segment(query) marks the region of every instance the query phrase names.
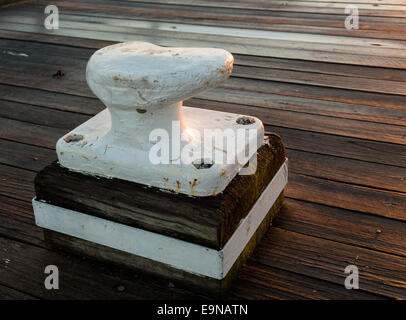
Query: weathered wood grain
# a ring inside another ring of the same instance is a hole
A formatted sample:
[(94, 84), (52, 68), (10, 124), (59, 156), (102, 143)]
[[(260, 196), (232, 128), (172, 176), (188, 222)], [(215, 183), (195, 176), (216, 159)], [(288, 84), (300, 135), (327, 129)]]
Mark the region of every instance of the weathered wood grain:
[[(36, 298), (30, 295), (24, 293), (2, 285), (0, 285), (0, 300), (37, 300)], [(0, 4), (1, 6), (1, 2)]]
[[(305, 276), (301, 274), (267, 266), (252, 261), (244, 267), (238, 279), (234, 284), (229, 294), (230, 299), (244, 299), (248, 298), (258, 300), (268, 300), (272, 299), (283, 300), (303, 300), (307, 299), (328, 300), (332, 299), (347, 300), (368, 300), (385, 299), (384, 297), (366, 292), (362, 290), (348, 290), (342, 285), (337, 284)], [(255, 254), (262, 254), (258, 252)]]
[(251, 92), (244, 91), (243, 93), (238, 90), (225, 88), (215, 88), (217, 89), (199, 95), (198, 98), (207, 101), (205, 106), (209, 107), (216, 102), (220, 102), (232, 103), (249, 106), (249, 109), (261, 113), (265, 114), (269, 111), (263, 109), (271, 109), (285, 111), (290, 111), (318, 115), (332, 117), (342, 119), (356, 120), (395, 125), (405, 126), (406, 122), (404, 111), (400, 109), (383, 108), (375, 106), (353, 104), (334, 101), (322, 100), (317, 100), (299, 97), (280, 95), (271, 93)]
[(0, 198), (2, 202), (2, 207), (0, 208), (1, 212), (5, 214), (5, 216), (11, 219), (16, 215), (25, 218), (27, 223), (29, 221), (33, 222), (33, 216), (34, 218), (31, 201), (27, 199), (22, 200), (10, 197), (4, 195), (0, 195)]
[(35, 105), (36, 106), (77, 113), (85, 114), (91, 116), (103, 110), (105, 107), (100, 100), (93, 98), (88, 98), (72, 95), (55, 92), (24, 87), (5, 85), (0, 84), (0, 95), (5, 101), (9, 101)]
[(0, 116), (4, 119), (11, 119), (24, 122), (28, 122), (36, 125), (40, 125), (50, 127), (54, 127), (66, 130), (76, 127), (89, 119), (89, 116), (85, 115), (72, 113), (70, 112), (55, 110), (50, 111), (49, 109), (28, 104), (29, 103), (19, 103), (1, 100), (0, 101)]
[(406, 226), (406, 222), (397, 221), (373, 215), (335, 208), (304, 201), (300, 201), (291, 199), (287, 199), (281, 212), (273, 224), (274, 226), (299, 233), (309, 235), (313, 235), (338, 242), (389, 253), (405, 257), (406, 255), (406, 241), (403, 230)]
[(272, 130), (279, 133), (288, 149), (300, 150), (346, 158), (391, 165), (401, 167), (406, 167), (406, 148), (401, 145), (392, 144), (373, 141), (366, 139), (358, 139), (349, 137), (345, 137), (317, 132), (312, 132), (290, 128), (285, 128), (278, 126), (267, 126), (267, 130)]
[(396, 108), (404, 110), (405, 106), (405, 97), (398, 95), (381, 94), (376, 92), (363, 92), (355, 90), (349, 90), (334, 88), (312, 86), (310, 85), (301, 85), (290, 83), (289, 84), (280, 82), (254, 80), (252, 79), (241, 79), (231, 78), (230, 81), (225, 82), (222, 87), (229, 89), (240, 90), (263, 93), (272, 93), (286, 96), (290, 96), (320, 100), (334, 101), (355, 104), (375, 106), (380, 106), (386, 108)]
[[(224, 44), (240, 42), (247, 45), (259, 45), (265, 48), (269, 46), (284, 48), (297, 49), (317, 50), (329, 52), (350, 53), (366, 54), (372, 56), (405, 57), (403, 50), (405, 48), (401, 41), (337, 36), (306, 33), (287, 33), (283, 35), (277, 31), (249, 29), (234, 29), (230, 28), (205, 26), (201, 25), (196, 26), (183, 23), (179, 24), (160, 23), (136, 20), (130, 20), (93, 16), (89, 16), (85, 19), (80, 16), (61, 13), (61, 23), (65, 28), (80, 29), (91, 31), (97, 31), (93, 24), (103, 25), (103, 29), (108, 32), (124, 33), (156, 37), (165, 36), (172, 39), (193, 40), (193, 35), (198, 33), (201, 40), (214, 43), (219, 41), (221, 35), (228, 36), (223, 38)], [(15, 23), (21, 25), (37, 25), (43, 14), (41, 11), (37, 12), (28, 11), (24, 12), (15, 12), (8, 10), (7, 16), (1, 17), (0, 21)], [(122, 28), (126, 25), (128, 29)]]
[[(232, 102), (254, 106), (279, 109), (352, 119), (400, 125), (405, 125), (404, 106), (404, 98), (402, 104), (396, 104), (390, 109), (377, 105), (375, 100), (361, 102), (349, 100), (344, 101), (337, 97), (335, 102), (331, 96), (321, 97), (318, 91), (320, 101), (311, 99), (316, 97), (307, 95), (302, 96), (282, 91), (275, 92), (274, 84), (266, 88), (263, 81), (254, 84), (257, 91), (241, 93), (238, 89), (242, 79), (234, 79), (241, 77), (248, 77), (243, 73), (239, 73), (239, 66), (234, 69), (233, 77), (224, 85), (226, 89), (216, 89), (199, 96), (208, 100)], [(5, 76), (11, 72), (27, 73), (23, 70), (29, 70), (28, 78), (34, 77), (37, 82), (39, 78), (44, 80), (40, 88), (43, 88), (46, 83), (60, 89), (59, 83), (63, 83), (68, 87), (72, 85), (70, 81), (83, 81), (84, 94), (88, 93), (89, 97), (95, 97), (87, 88), (84, 77), (85, 61), (73, 63), (65, 57), (51, 56), (46, 63), (36, 61), (42, 59), (42, 55), (38, 53), (33, 55), (32, 51), (21, 48), (15, 52), (25, 51), (30, 57), (24, 58), (11, 56), (3, 58), (7, 61), (2, 67)], [(381, 92), (385, 92), (384, 87), (390, 88), (389, 92), (399, 94), (403, 91), (395, 85), (400, 82), (381, 80), (388, 83), (374, 84), (373, 79), (343, 76), (335, 85), (329, 83), (329, 78), (323, 81), (323, 74), (317, 74), (313, 75), (320, 81), (311, 84), (329, 87), (337, 86), (341, 88), (347, 88), (349, 80), (353, 83), (365, 83), (369, 89), (365, 87), (364, 89), (376, 92), (383, 88)], [(61, 64), (65, 65), (63, 69), (65, 74), (63, 80), (56, 80), (51, 77), (52, 73), (59, 68)], [(250, 70), (250, 77), (267, 79), (267, 76), (256, 76), (255, 67), (241, 67), (245, 70)], [(298, 82), (297, 77), (293, 74), (281, 80), (292, 84)], [(380, 95), (387, 100), (396, 99), (394, 95)], [(66, 92), (72, 94), (80, 92), (72, 90)], [(55, 48), (51, 46), (49, 50), (53, 52)], [(275, 80), (281, 81), (280, 78), (269, 78)], [(361, 85), (358, 89), (363, 90)], [(330, 76), (337, 77), (335, 74)], [(20, 81), (20, 85), (24, 82)]]
[(334, 64), (301, 60), (285, 59), (244, 55), (234, 55), (235, 59), (234, 66), (243, 66), (260, 67), (268, 69), (275, 69), (299, 71), (324, 74), (345, 76), (351, 78), (361, 78), (386, 80), (405, 81), (406, 79), (406, 74), (405, 70), (397, 69), (393, 69), (341, 64)]
[[(289, 11), (294, 12), (316, 12), (331, 14), (341, 14), (345, 6), (345, 3), (338, 4), (329, 2), (321, 3), (323, 4), (301, 2), (297, 2), (291, 5), (287, 5), (286, 2), (278, 1), (255, 3), (239, 1), (237, 2), (225, 2), (220, 4), (216, 1), (203, 1), (187, 0), (183, 1), (173, 0), (165, 1), (167, 0), (153, 0), (152, 3), (178, 4), (205, 7), (220, 7), (244, 9), (252, 9), (256, 10), (260, 8), (264, 10)], [(361, 6), (365, 15), (370, 16), (380, 16), (403, 17), (402, 10), (403, 12), (403, 6), (390, 6), (380, 5), (377, 7), (372, 4), (367, 4), (362, 6)], [(143, 0), (127, 0), (133, 2), (143, 2)]]
[[(3, 38), (0, 43), (3, 48), (8, 50), (27, 53), (28, 57), (18, 57), (3, 53), (2, 57), (21, 62), (28, 61), (34, 61), (42, 65), (44, 62), (41, 54), (41, 50), (49, 50), (49, 56), (46, 62), (63, 64), (62, 58), (70, 63), (67, 67), (75, 66), (79, 68), (85, 66), (86, 61), (95, 50), (112, 43), (112, 42), (107, 43), (103, 41), (81, 39), (79, 38), (64, 38), (64, 46), (57, 45), (61, 37), (38, 34), (34, 35), (30, 34), (38, 43), (25, 41), (24, 32), (8, 32), (0, 31), (0, 38)], [(241, 55), (235, 54), (234, 74), (239, 66), (264, 67), (262, 68), (309, 72), (314, 73), (320, 73), (328, 75), (337, 75), (351, 78), (356, 77), (372, 79), (403, 81), (406, 76), (405, 70), (396, 69), (390, 70), (384, 68), (325, 63), (300, 60), (290, 60), (267, 57)], [(76, 47), (65, 47), (73, 43)], [(95, 49), (89, 50), (88, 45)], [(260, 70), (266, 73), (267, 70)]]
[[(27, 143), (32, 145), (45, 147), (54, 149), (58, 138), (62, 136), (69, 131), (65, 129), (46, 127), (40, 125), (24, 122), (11, 119), (0, 118), (0, 138), (9, 140), (17, 142)], [(63, 122), (63, 119), (60, 119), (60, 122)]]
[[(23, 209), (25, 214), (29, 211), (25, 208), (30, 203), (6, 197), (0, 195), (0, 199), (6, 203), (0, 209), (0, 219), (1, 223), (0, 228), (0, 235), (5, 238), (11, 239), (20, 242), (28, 243), (40, 247), (46, 248), (46, 245), (44, 241), (43, 230), (40, 228), (35, 226), (34, 217), (32, 216), (21, 215), (20, 213)], [(20, 206), (19, 210), (11, 206)], [(33, 209), (29, 208), (30, 212)]]
[(326, 75), (313, 72), (307, 72), (273, 69), (269, 69), (263, 70), (263, 68), (247, 67), (237, 66), (233, 71), (233, 75), (236, 77), (283, 82), (287, 82), (336, 88), (356, 90), (363, 91), (384, 93), (401, 95), (405, 95), (406, 93), (403, 82), (391, 80), (389, 81), (385, 80), (357, 78), (353, 77), (351, 83), (348, 76), (334, 75)]
[(34, 183), (35, 172), (30, 171), (0, 164), (0, 194), (3, 195), (21, 200), (25, 200), (26, 201), (33, 198), (35, 194), (34, 189), (33, 183)]
[[(404, 70), (396, 69), (387, 69), (383, 68), (341, 64), (334, 64), (308, 61), (255, 56), (234, 54), (235, 60), (235, 65), (270, 68), (274, 68), (286, 70), (293, 70), (314, 72), (326, 74), (332, 74), (351, 77), (358, 77), (375, 79), (404, 81), (406, 74)], [(21, 41), (9, 41), (4, 43), (4, 45), (11, 46), (15, 49), (21, 49), (21, 43), (27, 43), (23, 50), (34, 48), (50, 50), (51, 59), (54, 54), (66, 56), (63, 48), (74, 48), (74, 51), (70, 51), (68, 57), (75, 57), (71, 61), (76, 65), (83, 64), (82, 59), (86, 56), (90, 56), (91, 52), (95, 51), (105, 46), (115, 43), (115, 41), (108, 41), (60, 36), (43, 34), (35, 34), (24, 32), (0, 30), (0, 38), (3, 39), (1, 43), (6, 39)], [(27, 42), (27, 38), (37, 42)], [(63, 46), (58, 45), (63, 41)], [(90, 48), (95, 50), (86, 50)], [(84, 50), (84, 54), (80, 52)]]
[(364, 291), (380, 294), (392, 298), (403, 298), (405, 293), (406, 279), (404, 275), (404, 266), (406, 262), (406, 258), (382, 253), (352, 245), (345, 244), (312, 236), (305, 235), (273, 227), (266, 235), (266, 240), (260, 243), (258, 251), (262, 253), (253, 256), (254, 261), (268, 266), (302, 274), (322, 280), (332, 282), (344, 286), (345, 275), (344, 270), (347, 265), (353, 264), (359, 268), (359, 286)]
[[(105, 2), (86, 2), (77, 3), (63, 2), (57, 2), (64, 13), (85, 16), (112, 17), (124, 19), (130, 19), (172, 22), (186, 22), (192, 24), (235, 27), (249, 29), (273, 30), (310, 33), (341, 35), (345, 35), (349, 33), (344, 28), (345, 15), (335, 17), (330, 15), (299, 13), (295, 12), (294, 15), (288, 13), (273, 11), (266, 12), (259, 10), (245, 12), (241, 10), (231, 10), (227, 8), (207, 8), (203, 11), (190, 6), (181, 6), (160, 4), (117, 2), (113, 6)], [(384, 24), (381, 20), (386, 18), (367, 17), (363, 16), (363, 21), (358, 30), (352, 30), (353, 36), (373, 37), (387, 39), (401, 39), (405, 36), (400, 32), (396, 33), (397, 28), (402, 30), (402, 22), (391, 27), (389, 23)], [(42, 8), (44, 1), (38, 7), (34, 5), (25, 9), (33, 10)]]
[(329, 180), (316, 178), (304, 175), (290, 173), (286, 195), (293, 198), (340, 208), (372, 214), (405, 221), (406, 199), (405, 195), (400, 193), (374, 189), (345, 183), (341, 183)]
[[(176, 288), (169, 288), (167, 284), (157, 282), (149, 278), (132, 273), (118, 273), (113, 268), (90, 262), (77, 257), (54, 252), (43, 248), (1, 237), (0, 242), (0, 247), (7, 250), (0, 250), (0, 261), (9, 261), (0, 265), (0, 285), (8, 286), (20, 292), (32, 294), (41, 299), (78, 299), (82, 300), (97, 299), (155, 299), (197, 298), (200, 296), (189, 292), (178, 293)], [(59, 290), (45, 290), (44, 282), (46, 275), (43, 271), (47, 265), (57, 265), (59, 272)], [(118, 285), (124, 286), (124, 292), (116, 289)]]
[(22, 169), (26, 169), (34, 171), (38, 171), (40, 170), (53, 161), (56, 160), (56, 155), (55, 151), (47, 148), (33, 146), (22, 143), (15, 142), (7, 140), (0, 139), (0, 163), (5, 164), (10, 166), (14, 166)]
[(402, 168), (361, 161), (316, 154), (293, 150), (288, 150), (287, 155), (291, 163), (290, 168), (292, 172), (308, 176), (314, 176), (338, 182), (343, 182), (355, 185), (384, 189), (399, 192), (406, 196), (406, 168)]
[(207, 102), (188, 100), (185, 104), (194, 107), (206, 108), (216, 110), (225, 110), (236, 113), (243, 114), (249, 113), (254, 116), (258, 116), (266, 125), (298, 129), (308, 131), (318, 132), (375, 141), (388, 142), (405, 145), (406, 144), (405, 133), (405, 127), (372, 122), (367, 122), (349, 119), (342, 119), (333, 117), (310, 114), (285, 110), (272, 109), (270, 108), (265, 111), (261, 108), (250, 107), (244, 104), (234, 104), (213, 101)]
[[(382, 107), (378, 105), (361, 105), (354, 103), (336, 101), (320, 100), (322, 101), (308, 99), (314, 97), (286, 96), (282, 91), (277, 95), (271, 92), (263, 91), (265, 92), (246, 92), (242, 93), (233, 87), (241, 83), (241, 79), (233, 79), (236, 77), (246, 77), (247, 75), (238, 72), (238, 65), (234, 70), (233, 77), (225, 85), (227, 89), (215, 89), (200, 95), (202, 99), (224, 102), (232, 102), (240, 104), (248, 104), (253, 107), (277, 108), (276, 109), (310, 113), (315, 114), (334, 117), (369, 121), (388, 124), (405, 125), (406, 121), (402, 106), (397, 106), (392, 109)], [(27, 77), (43, 78), (45, 82), (50, 82), (58, 87), (60, 80), (52, 79), (51, 75), (55, 70), (59, 70), (60, 65), (53, 65), (52, 57), (45, 63), (40, 63), (32, 59), (31, 51), (24, 50), (30, 54), (30, 58), (24, 59), (13, 57), (5, 59), (6, 63), (1, 68), (6, 75), (12, 72), (24, 73), (24, 70), (31, 70)], [(81, 62), (79, 67), (72, 67), (72, 63), (64, 58), (56, 58), (59, 63), (67, 65), (63, 68), (65, 75), (62, 83), (69, 85), (69, 81), (81, 81), (83, 84), (83, 88), (87, 88), (84, 77), (85, 62)], [(397, 89), (394, 81), (387, 81), (389, 84), (385, 87), (390, 87), (393, 93), (401, 93), (401, 90)], [(349, 77), (343, 77), (342, 81), (335, 85), (344, 88), (348, 85)], [(369, 90), (380, 91), (374, 88), (384, 88), (386, 84), (375, 85), (371, 82)], [(356, 78), (352, 78), (352, 82), (363, 82), (368, 83), (372, 79)], [(291, 83), (297, 82), (296, 78), (293, 74), (290, 78), (286, 78), (284, 81)], [(322, 86), (331, 86), (328, 82), (324, 83), (322, 79), (320, 82)], [(88, 90), (86, 90), (90, 97), (94, 95)], [(257, 69), (259, 68), (243, 67), (246, 69)], [(315, 77), (320, 78), (321, 74), (315, 74)], [(95, 105), (97, 103), (92, 101), (91, 105)], [(74, 91), (67, 91), (73, 95)], [(81, 112), (86, 112), (87, 107)], [(37, 59), (43, 59), (39, 55)]]
[[(114, 31), (118, 32), (126, 30), (119, 27), (128, 26), (127, 32), (130, 31), (140, 35), (148, 35), (153, 36), (158, 34), (163, 35), (173, 38), (186, 39), (191, 39), (191, 34), (198, 34), (205, 41), (219, 41), (219, 35), (228, 36), (223, 41), (231, 43), (238, 39), (245, 44), (256, 44), (266, 46), (273, 46), (287, 48), (295, 48), (310, 49), (313, 47), (318, 50), (330, 52), (331, 51), (343, 53), (354, 53), (358, 50), (362, 53), (373, 56), (377, 56), (385, 54), (391, 57), (404, 57), (403, 51), (405, 48), (401, 41), (391, 40), (372, 39), (359, 37), (346, 37), (330, 35), (327, 36), (318, 34), (306, 33), (286, 33), (282, 36), (280, 32), (268, 30), (234, 28), (219, 26), (215, 27), (200, 25), (178, 24), (162, 22), (153, 22), (137, 20), (125, 20), (113, 18), (94, 16), (89, 16), (85, 19), (75, 14), (71, 15), (61, 12), (65, 27), (75, 28), (79, 28), (87, 30), (95, 30), (90, 23), (95, 23), (104, 24), (105, 31)], [(1, 20), (29, 24), (35, 24), (35, 18), (43, 12), (33, 13), (32, 11), (24, 12), (19, 11), (19, 13), (14, 15), (9, 10), (6, 18)], [(368, 52), (366, 48), (374, 49)], [(19, 21), (14, 17), (19, 17)]]

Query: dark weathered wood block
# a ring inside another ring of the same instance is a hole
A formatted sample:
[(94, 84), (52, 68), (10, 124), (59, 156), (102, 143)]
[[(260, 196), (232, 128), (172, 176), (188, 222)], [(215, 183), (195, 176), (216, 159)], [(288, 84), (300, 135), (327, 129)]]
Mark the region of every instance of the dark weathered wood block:
[[(221, 256), (224, 248), (239, 226), (241, 222), (258, 202), (265, 189), (270, 190), (268, 186), (285, 161), (285, 149), (279, 136), (275, 134), (268, 134), (269, 143), (262, 146), (258, 151), (257, 170), (254, 175), (246, 176), (237, 175), (220, 195), (205, 197), (195, 197), (178, 194), (122, 180), (101, 178), (70, 171), (60, 166), (56, 162), (43, 169), (36, 177), (35, 182), (37, 199), (50, 205), (71, 210), (69, 216), (75, 212), (95, 217), (121, 225), (144, 230), (197, 245)], [(224, 293), (236, 276), (241, 266), (248, 258), (268, 228), (283, 203), (283, 189), (274, 194), (276, 201), (266, 209), (247, 242), (235, 250), (235, 258), (223, 276), (212, 277), (185, 271), (180, 268), (175, 268), (171, 265), (94, 242), (44, 228), (45, 236), (49, 243), (59, 248), (106, 262), (168, 279), (180, 286), (186, 286), (190, 289), (195, 288), (216, 296)]]

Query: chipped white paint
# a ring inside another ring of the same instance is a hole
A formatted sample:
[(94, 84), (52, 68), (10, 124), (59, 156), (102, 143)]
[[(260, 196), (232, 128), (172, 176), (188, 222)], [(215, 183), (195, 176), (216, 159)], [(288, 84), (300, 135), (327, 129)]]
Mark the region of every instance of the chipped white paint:
[(288, 177), (287, 160), (285, 162), (261, 195), (248, 214), (242, 221), (222, 250), (217, 250), (159, 234), (128, 226), (78, 212), (59, 207), (33, 199), (33, 205), (36, 224), (41, 227), (69, 235), (160, 262), (181, 270), (217, 279), (223, 279), (231, 268), (286, 185)]
[[(230, 129), (235, 132), (239, 129), (254, 129), (257, 133), (256, 137), (243, 142), (247, 145), (253, 144), (258, 147), (263, 143), (263, 125), (259, 119), (251, 117), (255, 121), (248, 125), (238, 124), (237, 120), (241, 115), (187, 107), (182, 106), (183, 100), (216, 86), (227, 79), (232, 70), (233, 58), (230, 53), (222, 49), (204, 48), (166, 48), (143, 42), (128, 42), (106, 47), (97, 51), (90, 59), (87, 66), (86, 77), (90, 88), (108, 108), (61, 138), (57, 144), (57, 153), (60, 164), (72, 170), (105, 177), (118, 178), (196, 196), (206, 196), (218, 194), (224, 189), (245, 163), (224, 164), (216, 163), (209, 168), (198, 169), (192, 164), (179, 163), (161, 164), (152, 164), (149, 157), (150, 148), (154, 145), (148, 140), (152, 130), (159, 128), (168, 132), (170, 139), (176, 139), (172, 131), (172, 121), (179, 121), (180, 134), (187, 133), (189, 129), (195, 129), (203, 135), (204, 129)], [(181, 142), (181, 150), (187, 142)], [(254, 156), (256, 149), (248, 155)]]

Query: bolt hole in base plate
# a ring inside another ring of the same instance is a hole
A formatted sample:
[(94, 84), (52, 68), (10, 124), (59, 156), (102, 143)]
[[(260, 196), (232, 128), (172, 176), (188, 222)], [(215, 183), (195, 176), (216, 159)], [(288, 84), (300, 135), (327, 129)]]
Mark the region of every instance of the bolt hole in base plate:
[(212, 167), (214, 163), (210, 160), (201, 159), (201, 160), (196, 161), (192, 162), (196, 169), (208, 169)]
[(255, 123), (255, 119), (252, 117), (242, 116), (244, 117), (240, 117), (235, 121), (239, 124), (244, 125), (249, 125)]

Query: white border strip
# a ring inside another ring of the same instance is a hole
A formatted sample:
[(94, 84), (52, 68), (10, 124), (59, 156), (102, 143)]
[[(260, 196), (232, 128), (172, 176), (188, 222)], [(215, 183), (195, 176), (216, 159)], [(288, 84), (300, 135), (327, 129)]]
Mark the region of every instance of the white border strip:
[(192, 273), (210, 277), (220, 280), (224, 278), (262, 221), (287, 183), (288, 176), (287, 159), (257, 201), (249, 213), (242, 221), (223, 249), (219, 251), (192, 243), (141, 229), (132, 227), (96, 217), (67, 209), (32, 199), (36, 224), (41, 227), (93, 242), (166, 264), (172, 267)]
[(287, 158), (284, 163), (275, 175), (264, 191), (260, 196), (246, 217), (242, 221), (236, 230), (222, 249), (223, 255), (223, 277), (225, 277), (230, 269), (262, 222), (282, 191), (286, 185), (288, 180), (288, 173)]

